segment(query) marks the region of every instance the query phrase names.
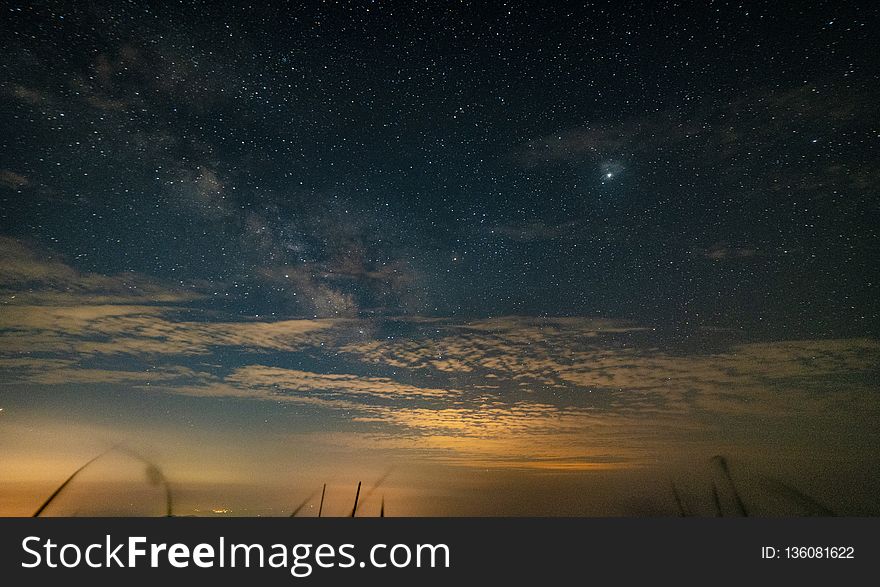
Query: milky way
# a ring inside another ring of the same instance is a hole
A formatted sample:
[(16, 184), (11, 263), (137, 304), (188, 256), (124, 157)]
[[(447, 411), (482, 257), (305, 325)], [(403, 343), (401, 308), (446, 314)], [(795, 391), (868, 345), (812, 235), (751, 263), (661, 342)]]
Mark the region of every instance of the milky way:
[[(771, 470), (845, 513), (877, 513), (877, 483), (856, 473), (876, 466), (878, 399), (878, 166), (880, 79), (872, 35), (880, 22), (870, 5), (813, 2), (811, 7), (715, 2), (699, 8), (657, 3), (523, 4), (318, 3), (286, 8), (230, 3), (43, 3), (5, 6), (0, 56), (0, 146), (0, 438), (7, 453), (0, 466), (0, 513), (27, 513), (60, 477), (118, 442), (153, 459), (182, 490), (181, 513), (281, 513), (326, 482), (338, 488), (381, 477), (399, 514), (634, 514), (667, 510), (664, 503), (624, 504), (625, 490), (706, 466), (714, 454), (726, 454), (744, 477)], [(494, 502), (471, 499), (475, 487), (499, 496)], [(841, 475), (853, 480), (842, 495), (833, 485)], [(600, 497), (592, 504), (578, 497), (585, 487)]]

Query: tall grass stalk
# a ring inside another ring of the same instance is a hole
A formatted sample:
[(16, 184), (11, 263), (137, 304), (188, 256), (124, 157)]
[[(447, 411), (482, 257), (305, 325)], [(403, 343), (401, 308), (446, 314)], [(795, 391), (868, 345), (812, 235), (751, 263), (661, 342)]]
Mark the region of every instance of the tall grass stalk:
[(39, 517), (41, 514), (68, 485), (76, 476), (90, 465), (113, 450), (112, 448), (94, 457), (76, 470), (55, 490), (35, 512), (32, 517)]
[(355, 517), (358, 505), (358, 501), (360, 493), (361, 487), (361, 483), (359, 480), (358, 484), (355, 499), (353, 508), (350, 517)]
[(717, 455), (712, 458), (712, 463), (716, 466), (725, 482), (733, 498), (736, 509), (739, 516), (744, 517), (748, 517), (748, 511), (732, 479), (726, 457), (721, 455)]

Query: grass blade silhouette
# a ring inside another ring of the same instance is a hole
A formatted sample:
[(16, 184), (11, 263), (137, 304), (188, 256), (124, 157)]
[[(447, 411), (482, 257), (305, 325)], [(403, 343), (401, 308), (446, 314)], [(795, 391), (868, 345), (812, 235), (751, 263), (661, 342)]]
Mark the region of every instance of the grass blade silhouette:
[(716, 455), (711, 459), (713, 463), (720, 472), (731, 494), (739, 516), (744, 517), (748, 517), (748, 511), (736, 488), (731, 476), (727, 460), (723, 455)]
[(688, 517), (689, 513), (683, 502), (683, 501), (674, 482), (670, 482), (671, 488), (676, 505), (679, 513), (679, 517)]
[(33, 517), (39, 517), (43, 512), (63, 491), (74, 479), (78, 474), (98, 460), (111, 452), (116, 451), (126, 454), (146, 465), (145, 472), (149, 483), (153, 485), (161, 485), (165, 488), (166, 516), (170, 518), (173, 514), (173, 503), (171, 486), (159, 467), (138, 453), (130, 449), (116, 445), (99, 454), (84, 464), (70, 475), (48, 498), (33, 515)]
[(358, 505), (358, 501), (360, 493), (361, 486), (361, 482), (359, 480), (358, 484), (354, 503), (353, 509), (350, 517), (355, 517)]
[[(299, 505), (292, 512), (289, 517), (294, 517), (314, 498), (317, 494), (317, 490), (311, 494)], [(323, 501), (323, 492), (322, 494), (322, 503)], [(325, 486), (326, 488), (326, 483)]]
[(804, 510), (808, 515), (821, 516), (836, 516), (835, 512), (812, 497), (789, 485), (780, 480), (762, 475), (761, 479), (766, 489), (793, 502)]
[(326, 488), (326, 483), (324, 483), (323, 486), (321, 495), (321, 499), (319, 507), (318, 515), (319, 519), (322, 515), (322, 512), (325, 494)]
[(35, 512), (32, 517), (38, 517), (67, 486), (76, 476), (90, 465), (116, 448), (114, 447), (99, 454), (84, 464), (75, 471), (61, 484)]
[(173, 517), (173, 504), (171, 486), (167, 479), (159, 467), (149, 460), (138, 453), (126, 447), (117, 446), (113, 449), (128, 455), (140, 461), (146, 465), (146, 474), (149, 482), (154, 485), (161, 485), (165, 488), (166, 506), (166, 517)]
[(366, 503), (372, 495), (383, 483), (386, 480), (393, 470), (393, 466), (385, 471), (375, 483), (372, 487), (365, 491), (363, 498), (361, 499), (361, 503)]
[(716, 517), (723, 517), (723, 514), (717, 487), (713, 480), (712, 487), (712, 494), (713, 502), (715, 509), (716, 513)]

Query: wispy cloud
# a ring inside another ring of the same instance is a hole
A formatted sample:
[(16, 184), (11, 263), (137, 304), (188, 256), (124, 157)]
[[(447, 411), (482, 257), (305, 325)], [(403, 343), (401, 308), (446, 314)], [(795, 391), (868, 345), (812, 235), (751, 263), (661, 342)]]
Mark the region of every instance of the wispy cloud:
[[(22, 108), (50, 110), (36, 122), (51, 128), (73, 125), (81, 119), (94, 122), (87, 135), (116, 163), (86, 170), (82, 177), (99, 178), (113, 168), (124, 167), (155, 182), (156, 209), (189, 217), (211, 228), (209, 237), (221, 237), (227, 254), (219, 261), (225, 280), (248, 284), (248, 289), (272, 298), (279, 314), (319, 317), (355, 316), (367, 312), (411, 312), (426, 307), (420, 273), (413, 268), (406, 253), (387, 245), (377, 225), (388, 214), (357, 203), (339, 193), (326, 194), (310, 189), (281, 186), (265, 190), (261, 206), (252, 206), (248, 154), (235, 167), (222, 164), (215, 135), (178, 131), (180, 116), (211, 117), (241, 99), (259, 101), (258, 90), (230, 92), (227, 87), (245, 88), (247, 82), (209, 51), (183, 55), (178, 44), (168, 39), (137, 38), (109, 47), (85, 60), (59, 84), (46, 81), (54, 67), (35, 54), (28, 54), (28, 72), (17, 71), (18, 77), (34, 80), (28, 87), (15, 86), (7, 92)], [(102, 211), (107, 204), (100, 195), (54, 176), (53, 167), (31, 172), (26, 187), (12, 175), (3, 175), (3, 185), (62, 192), (65, 205), (75, 201)], [(53, 155), (63, 159), (71, 156), (60, 147), (53, 148)], [(142, 123), (145, 112), (160, 117), (147, 125)], [(9, 66), (23, 69), (21, 59)]]
[(31, 105), (40, 105), (48, 103), (51, 99), (49, 94), (47, 92), (31, 87), (20, 84), (12, 84), (8, 89), (7, 93), (16, 99)]
[(82, 306), (17, 306), (14, 314), (6, 313), (0, 319), (0, 327), (6, 331), (0, 339), (0, 350), (7, 352), (56, 353), (82, 357), (124, 355), (144, 356), (159, 355), (204, 355), (218, 347), (238, 347), (252, 352), (269, 351), (292, 351), (324, 341), (318, 334), (343, 324), (332, 320), (302, 320), (217, 322), (194, 322), (172, 319), (169, 315), (181, 310), (173, 307), (117, 305), (86, 305)]
[[(781, 341), (730, 345), (711, 351), (675, 352), (658, 348), (651, 328), (605, 319), (504, 317), (467, 323), (442, 321), (418, 322), (422, 334), (402, 339), (354, 342), (338, 333), (373, 332), (377, 328), (366, 320), (296, 321), (239, 323), (178, 321), (162, 309), (127, 306), (98, 306), (86, 308), (41, 308), (49, 313), (25, 314), (14, 334), (3, 324), (0, 366), (7, 384), (44, 385), (123, 385), (132, 393), (168, 393), (212, 399), (242, 399), (306, 406), (358, 426), (363, 445), (410, 451), (452, 464), (488, 468), (587, 469), (637, 466), (653, 462), (659, 449), (673, 455), (678, 447), (689, 455), (700, 446), (708, 455), (718, 441), (712, 434), (719, 421), (738, 422), (738, 434), (747, 436), (786, 422), (783, 431), (798, 421), (833, 427), (850, 417), (854, 423), (877, 413), (870, 397), (880, 343), (873, 339)], [(254, 353), (298, 351), (346, 357), (350, 370), (292, 368), (252, 361)], [(109, 367), (99, 359), (121, 354), (137, 360), (162, 358), (149, 368)], [(223, 365), (208, 365), (213, 352), (232, 348), (244, 365), (227, 370)], [(30, 339), (41, 356), (16, 353)], [(199, 368), (186, 364), (185, 357), (204, 356)], [(50, 333), (63, 326), (67, 334), (53, 338)], [(374, 375), (378, 369), (395, 375)]]
[(723, 243), (715, 243), (709, 247), (697, 249), (695, 252), (700, 255), (712, 260), (735, 259), (740, 259), (754, 257), (761, 254), (756, 248), (748, 247), (733, 247)]
[[(638, 154), (640, 160), (652, 162), (652, 176), (661, 177), (663, 173), (676, 174), (681, 168), (704, 170), (707, 178), (736, 192), (799, 192), (815, 198), (824, 197), (833, 189), (859, 190), (876, 184), (877, 171), (867, 159), (861, 164), (839, 161), (838, 149), (826, 146), (849, 141), (851, 136), (866, 133), (863, 121), (877, 118), (878, 105), (865, 91), (830, 83), (759, 89), (746, 96), (735, 96), (726, 100), (706, 99), (690, 107), (664, 111), (614, 124), (607, 123), (560, 129), (530, 141), (520, 152), (520, 160), (528, 167), (575, 161), (590, 161), (598, 166), (611, 159), (628, 159)], [(798, 153), (795, 157), (780, 157), (779, 153)]]
[(15, 239), (0, 236), (0, 298), (7, 311), (0, 313), (0, 353), (51, 353), (68, 356), (85, 357), (100, 355), (206, 355), (212, 347), (234, 346), (259, 351), (291, 351), (316, 342), (315, 335), (340, 323), (327, 320), (230, 321), (212, 320), (201, 322), (181, 319), (179, 315), (187, 309), (180, 305), (203, 299), (205, 295), (197, 283), (187, 287), (134, 273), (104, 275), (77, 271), (48, 250), (28, 245)]
[(270, 388), (286, 393), (311, 393), (329, 396), (367, 395), (391, 399), (448, 399), (462, 394), (459, 390), (426, 388), (403, 384), (386, 377), (361, 376), (349, 374), (329, 374), (255, 365), (236, 370), (224, 380), (230, 383), (247, 386)]
[[(15, 383), (22, 383), (44, 385), (78, 385), (89, 384), (112, 385), (143, 385), (191, 378), (197, 373), (184, 367), (169, 367), (158, 369), (148, 369), (135, 371), (112, 369), (93, 369), (70, 365), (63, 365), (56, 368), (45, 368), (52, 363), (45, 360), (35, 360), (32, 365), (38, 369), (30, 369), (19, 377)], [(0, 369), (6, 367), (0, 359)]]
[(579, 408), (562, 408), (558, 405), (529, 401), (521, 401), (513, 403), (495, 402), (472, 406), (447, 407), (436, 409), (403, 407), (399, 409), (381, 411), (374, 416), (403, 428), (404, 432), (391, 436), (373, 435), (372, 440), (380, 445), (389, 444), (429, 453), (433, 458), (461, 466), (484, 468), (511, 468), (585, 470), (635, 467), (648, 464), (654, 449), (658, 444), (672, 444), (687, 436), (695, 443), (705, 441), (699, 423), (678, 418), (648, 418), (599, 410)]
[(876, 375), (875, 359), (880, 353), (880, 342), (870, 338), (853, 339), (782, 341), (731, 345), (724, 351), (680, 354), (662, 350), (651, 344), (650, 330), (602, 321), (591, 323), (582, 319), (533, 320), (500, 319), (436, 337), (398, 341), (353, 343), (343, 346), (341, 351), (354, 354), (367, 363), (377, 363), (396, 368), (467, 374), (474, 382), (490, 378), (507, 389), (512, 385), (613, 392), (616, 409), (686, 411), (697, 409), (715, 409), (722, 413), (766, 410), (768, 404), (787, 404), (789, 398), (779, 392), (799, 393), (809, 388), (835, 387), (835, 381), (847, 379), (849, 388), (866, 388), (871, 377)]
[[(807, 133), (811, 126), (827, 129), (825, 122), (829, 119), (842, 126), (859, 122), (859, 117), (876, 110), (877, 106), (863, 92), (838, 86), (822, 90), (812, 84), (791, 87), (758, 89), (747, 96), (715, 101), (704, 100), (688, 110), (670, 110), (618, 123), (572, 128), (549, 134), (528, 144), (524, 154), (527, 161), (534, 162), (576, 158), (589, 154), (600, 156), (616, 152), (653, 151), (665, 147), (672, 151), (677, 147), (695, 140), (710, 140), (724, 147), (723, 151), (701, 153), (705, 156), (727, 158), (739, 154), (739, 148), (762, 145), (761, 149), (769, 149), (781, 141), (803, 140), (807, 144), (817, 137)], [(745, 125), (726, 122), (736, 117), (754, 123)], [(758, 136), (773, 139), (772, 144), (749, 140)], [(829, 92), (834, 94), (834, 100), (829, 99)]]
[(198, 291), (135, 273), (104, 275), (77, 271), (51, 251), (35, 245), (28, 245), (17, 239), (0, 236), (0, 299), (5, 305), (48, 304), (62, 304), (66, 305), (116, 303), (154, 303), (185, 302), (204, 297)]
[(14, 190), (27, 186), (30, 182), (27, 176), (8, 169), (2, 169), (0, 172), (0, 186)]
[[(870, 400), (877, 371), (880, 342), (870, 338), (715, 343), (706, 349), (669, 347), (653, 325), (604, 318), (503, 316), (469, 321), (441, 319), (297, 319), (235, 318), (185, 307), (199, 292), (138, 276), (108, 276), (79, 272), (51, 253), (5, 238), (0, 284), (6, 297), (4, 312), (0, 313), (0, 373), (6, 386), (120, 386), (132, 393), (170, 393), (195, 397), (280, 402), (322, 410), (362, 429), (365, 441), (377, 446), (421, 451), (426, 457), (469, 466), (580, 469), (635, 466), (651, 461), (659, 446), (711, 445), (716, 421), (741, 421), (743, 435), (754, 427), (801, 420), (831, 426), (851, 416), (853, 422), (877, 412)], [(341, 277), (374, 271), (358, 262), (337, 267)], [(748, 254), (717, 247), (717, 258)], [(402, 330), (403, 335), (385, 336), (385, 332)]]
[(651, 328), (624, 321), (584, 318), (539, 318), (508, 316), (443, 327), (439, 336), (376, 341), (357, 342), (345, 345), (340, 350), (345, 353), (350, 353), (366, 363), (378, 363), (394, 367), (417, 369), (430, 369), (459, 373), (480, 371), (503, 373), (515, 379), (529, 377), (537, 381), (552, 382), (553, 374), (561, 366), (552, 357), (568, 360), (572, 352), (583, 345), (585, 341), (606, 334), (647, 331)]

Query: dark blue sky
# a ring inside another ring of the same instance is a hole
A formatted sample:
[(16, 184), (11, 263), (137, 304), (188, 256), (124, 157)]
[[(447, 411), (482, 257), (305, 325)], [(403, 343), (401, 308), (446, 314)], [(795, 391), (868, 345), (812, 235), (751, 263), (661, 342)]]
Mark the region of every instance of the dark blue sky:
[(814, 3), (811, 8), (715, 3), (700, 9), (669, 4), (614, 3), (573, 11), (553, 6), (357, 2), (285, 8), (110, 3), (72, 11), (59, 4), (10, 6), (4, 18), (4, 152), (3, 231), (50, 247), (80, 270), (108, 273), (131, 271), (221, 292), (225, 308), (248, 313), (327, 315), (372, 313), (608, 315), (728, 325), (768, 320), (807, 327), (816, 334), (876, 328), (877, 65), (869, 48), (873, 11), (867, 6)]
[[(332, 454), (351, 464), (366, 446), (418, 456), (413, 462), (493, 469), (640, 467), (682, 454), (697, 458), (727, 449), (766, 459), (768, 447), (784, 445), (785, 461), (806, 478), (802, 455), (822, 453), (857, 471), (877, 437), (864, 418), (877, 412), (877, 387), (880, 76), (874, 38), (880, 19), (872, 3), (676, 2), (517, 3), (376, 2), (286, 4), (209, 2), (6, 3), (0, 18), (0, 297), (1, 413), (20, 433), (11, 478), (29, 479), (26, 464), (48, 458), (22, 439), (42, 429), (79, 439), (85, 456), (100, 438), (183, 439), (179, 449), (156, 449), (192, 481), (191, 453), (215, 440), (269, 477), (290, 455), (262, 461), (253, 452), (290, 432), (311, 460)], [(185, 436), (197, 428), (213, 439)], [(414, 486), (432, 479), (413, 472)], [(853, 495), (872, 494), (865, 483)]]

